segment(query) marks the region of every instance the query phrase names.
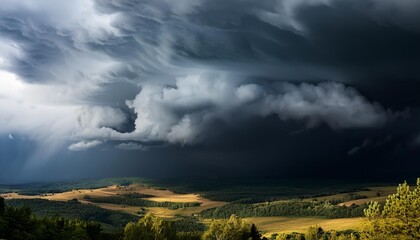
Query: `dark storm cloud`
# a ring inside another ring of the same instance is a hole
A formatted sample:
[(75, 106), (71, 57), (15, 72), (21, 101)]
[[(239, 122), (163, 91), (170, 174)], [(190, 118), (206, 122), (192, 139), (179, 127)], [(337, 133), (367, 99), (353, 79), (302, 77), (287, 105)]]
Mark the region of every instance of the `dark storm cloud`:
[[(324, 166), (338, 164), (331, 159), (350, 158), (356, 162), (381, 150), (381, 139), (392, 136), (387, 145), (398, 146), (398, 154), (409, 160), (413, 156), (420, 120), (418, 90), (420, 86), (420, 3), (415, 0), (263, 0), (259, 1), (229, 0), (182, 0), (178, 1), (158, 0), (91, 1), (77, 0), (70, 4), (59, 4), (51, 0), (33, 1), (17, 1), (5, 0), (0, 5), (0, 76), (0, 106), (4, 117), (0, 121), (0, 133), (27, 136), (53, 149), (50, 154), (40, 154), (41, 158), (50, 158), (59, 151), (71, 150), (81, 152), (91, 149), (138, 150), (131, 153), (136, 154), (152, 151), (157, 142), (164, 145), (161, 149), (178, 148), (193, 154), (206, 165), (212, 152), (225, 152), (221, 159), (232, 158), (232, 162), (265, 156), (267, 163), (278, 162), (288, 165), (293, 158), (302, 163), (318, 162)], [(343, 144), (334, 150), (317, 143), (306, 151), (293, 150), (312, 143), (312, 139), (332, 144), (339, 140)], [(274, 129), (277, 124), (291, 129), (271, 135), (268, 128), (263, 136), (258, 133), (265, 122)], [(250, 132), (244, 138), (237, 134), (230, 138), (228, 132), (240, 126), (235, 132)], [(275, 144), (277, 137), (284, 139), (279, 142), (291, 150), (280, 148)], [(244, 149), (236, 147), (251, 144), (255, 147)], [(294, 138), (299, 139), (292, 144), (287, 142)], [(227, 143), (221, 147), (218, 141)]]
[(399, 115), (386, 110), (378, 104), (369, 102), (355, 90), (338, 83), (303, 84), (297, 85), (286, 83), (265, 86), (252, 83), (243, 83), (236, 81), (234, 77), (221, 75), (198, 75), (176, 80), (176, 87), (164, 87), (157, 85), (144, 86), (142, 90), (133, 101), (127, 103), (129, 107), (133, 109), (137, 116), (135, 123), (136, 127), (133, 132), (121, 133), (105, 128), (82, 131), (77, 137), (83, 139), (157, 141), (165, 141), (173, 143), (193, 144), (203, 139), (209, 131), (218, 131), (209, 127), (216, 121), (234, 124), (240, 119), (244, 119), (254, 116), (267, 116), (275, 114), (282, 120), (296, 120), (305, 122), (307, 127), (316, 127), (323, 123), (334, 129), (380, 127)]

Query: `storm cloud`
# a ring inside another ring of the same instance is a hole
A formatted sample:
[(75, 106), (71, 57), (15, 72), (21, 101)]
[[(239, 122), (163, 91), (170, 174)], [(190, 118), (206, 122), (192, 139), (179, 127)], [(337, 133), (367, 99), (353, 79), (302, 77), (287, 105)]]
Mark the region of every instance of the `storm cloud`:
[(298, 85), (287, 83), (274, 84), (265, 86), (252, 83), (242, 83), (226, 76), (212, 75), (196, 75), (178, 79), (174, 87), (164, 87), (150, 84), (142, 88), (141, 92), (131, 101), (127, 101), (127, 105), (134, 110), (136, 116), (134, 132), (122, 133), (106, 128), (97, 129), (87, 128), (79, 134), (78, 138), (109, 140), (135, 140), (144, 142), (153, 141), (160, 141), (184, 144), (192, 144), (204, 138), (208, 131), (218, 131), (211, 127), (213, 121), (222, 121), (228, 124), (235, 124), (236, 120), (257, 116), (263, 117), (275, 114), (283, 121), (292, 120), (304, 122), (307, 127), (315, 127), (323, 123), (327, 124), (331, 129), (352, 128), (374, 128), (381, 127), (397, 115), (385, 109), (377, 103), (371, 103), (359, 94), (356, 90), (338, 83), (326, 82), (315, 85), (303, 83)]
[[(204, 146), (212, 151), (230, 152), (224, 156), (235, 155), (237, 144), (245, 139), (228, 136), (229, 132), (250, 132), (246, 141), (255, 145), (254, 140), (259, 139), (265, 155), (271, 161), (287, 163), (293, 159), (293, 153), (277, 156), (278, 147), (265, 148), (278, 140), (272, 136), (261, 136), (253, 132), (263, 125), (272, 127), (278, 138), (291, 138), (321, 131), (319, 142), (327, 141), (325, 137), (341, 139), (344, 145), (342, 150), (330, 154), (331, 158), (364, 158), (363, 149), (369, 148), (369, 155), (382, 148), (370, 146), (364, 139), (393, 139), (386, 142), (399, 151), (405, 159), (411, 159), (416, 151), (420, 127), (419, 121), (420, 57), (420, 2), (413, 0), (315, 0), (271, 0), (251, 1), (237, 0), (221, 1), (188, 0), (176, 1), (159, 0), (89, 1), (81, 0), (65, 3), (49, 0), (7, 1), (0, 2), (0, 134), (14, 137), (8, 140), (29, 139), (38, 145), (25, 163), (52, 162), (60, 152), (75, 151), (80, 154), (92, 151), (92, 159), (96, 150), (130, 152), (132, 157), (155, 150), (171, 152), (173, 148), (196, 156), (193, 149)], [(308, 162), (316, 161), (319, 156), (308, 151)], [(205, 154), (198, 154), (197, 161), (212, 161)], [(328, 148), (318, 147), (314, 152), (328, 153)], [(225, 147), (218, 146), (217, 141), (230, 142)], [(277, 132), (278, 127), (288, 130)]]

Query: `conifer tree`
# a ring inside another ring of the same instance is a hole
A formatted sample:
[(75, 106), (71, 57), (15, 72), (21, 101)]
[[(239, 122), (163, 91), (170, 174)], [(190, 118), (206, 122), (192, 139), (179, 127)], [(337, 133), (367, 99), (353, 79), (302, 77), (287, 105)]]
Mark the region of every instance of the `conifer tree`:
[(362, 235), (363, 239), (376, 239), (374, 240), (384, 239), (391, 240), (395, 239), (403, 240), (420, 239), (420, 177), (417, 181), (417, 186), (412, 190), (410, 190), (410, 186), (405, 182), (397, 187), (397, 193), (389, 196), (383, 209), (378, 202), (371, 202), (368, 207), (364, 212), (367, 218), (367, 219), (363, 224), (363, 230)]

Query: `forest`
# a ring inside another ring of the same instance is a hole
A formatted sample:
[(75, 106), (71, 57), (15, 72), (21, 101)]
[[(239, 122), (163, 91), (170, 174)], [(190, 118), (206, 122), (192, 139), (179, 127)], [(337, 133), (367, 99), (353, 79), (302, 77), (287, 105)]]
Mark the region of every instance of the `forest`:
[(353, 205), (349, 207), (333, 205), (328, 201), (279, 201), (253, 204), (233, 203), (217, 208), (205, 210), (200, 215), (205, 218), (226, 218), (233, 214), (235, 214), (240, 217), (257, 217), (280, 216), (297, 216), (301, 217), (312, 216), (317, 216), (331, 218), (339, 218), (358, 217), (363, 216), (363, 209), (367, 207), (364, 205)]
[(88, 221), (94, 221), (102, 223), (106, 226), (110, 226), (114, 229), (123, 227), (129, 222), (135, 221), (139, 218), (134, 215), (118, 211), (114, 211), (87, 204), (82, 204), (77, 201), (70, 201), (66, 202), (56, 201), (50, 201), (42, 199), (13, 199), (9, 200), (6, 200), (7, 205), (11, 207), (28, 207), (34, 215), (41, 217), (50, 217), (59, 216), (68, 219), (78, 219)]

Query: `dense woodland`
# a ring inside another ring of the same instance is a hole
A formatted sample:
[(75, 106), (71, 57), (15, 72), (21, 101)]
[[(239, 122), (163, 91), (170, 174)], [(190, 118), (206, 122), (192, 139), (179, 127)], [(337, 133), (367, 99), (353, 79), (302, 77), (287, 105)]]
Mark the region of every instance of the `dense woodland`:
[(87, 239), (121, 239), (122, 233), (103, 233), (101, 224), (93, 221), (73, 220), (68, 220), (61, 217), (55, 217), (51, 218), (47, 217), (37, 217), (33, 215), (29, 207), (19, 207), (5, 206), (4, 198), (0, 198), (0, 239), (21, 240), (28, 240), (32, 239), (36, 240), (67, 239)]
[(111, 225), (113, 229), (124, 227), (128, 222), (137, 221), (138, 217), (124, 212), (108, 210), (95, 206), (81, 203), (77, 201), (70, 201), (66, 202), (56, 201), (50, 201), (42, 199), (14, 199), (12, 200), (7, 200), (6, 202), (8, 206), (18, 207), (26, 207), (30, 208), (33, 214), (39, 217), (51, 217), (60, 216), (69, 219), (78, 219), (88, 221), (94, 221), (102, 223), (106, 226)]
[(358, 217), (363, 216), (363, 210), (367, 205), (353, 205), (349, 207), (333, 205), (328, 201), (278, 201), (274, 202), (271, 202), (255, 204), (231, 203), (221, 207), (205, 210), (200, 215), (205, 218), (226, 218), (233, 214), (235, 214), (240, 217), (256, 217), (279, 216), (300, 216), (304, 217), (309, 216), (318, 216), (330, 218), (339, 218)]

